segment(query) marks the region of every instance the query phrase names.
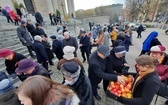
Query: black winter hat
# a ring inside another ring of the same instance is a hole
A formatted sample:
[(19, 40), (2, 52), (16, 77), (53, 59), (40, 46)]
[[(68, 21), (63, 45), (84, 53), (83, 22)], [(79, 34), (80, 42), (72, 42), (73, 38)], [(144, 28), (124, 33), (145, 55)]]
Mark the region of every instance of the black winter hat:
[(124, 46), (118, 46), (114, 48), (113, 51), (118, 54), (125, 54), (126, 52), (126, 50)]
[(37, 28), (37, 26), (42, 26), (38, 23), (35, 24)]
[(67, 62), (61, 65), (61, 72), (65, 75), (72, 78), (79, 76), (80, 72), (80, 68), (81, 69), (79, 65), (75, 62)]

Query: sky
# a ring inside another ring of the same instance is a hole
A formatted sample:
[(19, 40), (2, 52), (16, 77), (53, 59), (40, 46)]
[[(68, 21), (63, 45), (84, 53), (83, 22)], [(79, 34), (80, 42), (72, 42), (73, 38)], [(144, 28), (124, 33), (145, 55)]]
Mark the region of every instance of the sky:
[(74, 0), (75, 8), (75, 10), (83, 9), (84, 10), (94, 8), (100, 6), (109, 5), (117, 3), (125, 4), (125, 0)]

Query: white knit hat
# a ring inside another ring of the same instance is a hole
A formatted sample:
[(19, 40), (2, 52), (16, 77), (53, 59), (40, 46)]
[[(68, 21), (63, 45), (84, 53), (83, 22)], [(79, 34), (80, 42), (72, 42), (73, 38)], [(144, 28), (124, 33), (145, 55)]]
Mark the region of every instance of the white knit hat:
[(63, 49), (64, 54), (63, 57), (68, 60), (70, 60), (74, 58), (74, 54), (73, 54), (75, 50), (75, 47), (71, 46), (65, 46)]
[(34, 40), (39, 41), (41, 41), (41, 36), (37, 35), (34, 37)]

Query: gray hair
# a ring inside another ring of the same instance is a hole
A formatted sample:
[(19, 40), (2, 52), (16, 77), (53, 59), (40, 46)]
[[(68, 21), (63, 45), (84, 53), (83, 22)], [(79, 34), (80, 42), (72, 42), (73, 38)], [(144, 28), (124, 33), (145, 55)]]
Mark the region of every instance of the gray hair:
[(34, 40), (39, 41), (41, 41), (42, 37), (41, 39), (41, 36), (37, 35), (34, 37)]

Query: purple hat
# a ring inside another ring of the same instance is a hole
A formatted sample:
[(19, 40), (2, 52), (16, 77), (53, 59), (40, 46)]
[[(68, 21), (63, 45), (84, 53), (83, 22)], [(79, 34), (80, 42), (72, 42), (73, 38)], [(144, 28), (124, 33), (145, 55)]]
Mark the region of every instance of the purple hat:
[(38, 64), (32, 60), (28, 58), (26, 58), (24, 59), (20, 61), (19, 60), (18, 67), (15, 71), (17, 73), (22, 73), (26, 72), (30, 69), (37, 66)]

